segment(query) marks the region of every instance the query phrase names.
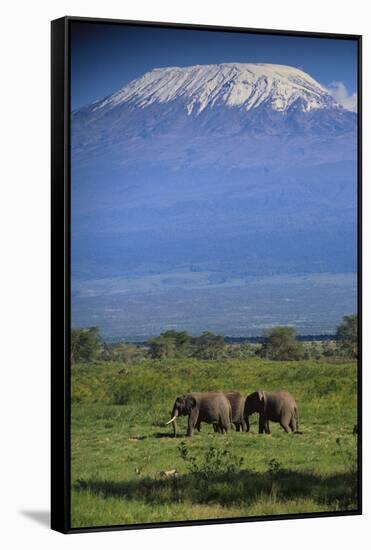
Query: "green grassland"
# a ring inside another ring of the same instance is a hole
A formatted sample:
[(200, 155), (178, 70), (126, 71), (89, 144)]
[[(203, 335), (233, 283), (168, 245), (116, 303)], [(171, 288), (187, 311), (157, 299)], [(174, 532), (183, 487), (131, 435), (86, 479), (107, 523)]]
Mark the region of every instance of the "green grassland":
[[(117, 363), (75, 364), (72, 369), (72, 527), (78, 527), (296, 513), (353, 510), (357, 509), (357, 482), (356, 457), (357, 437), (352, 433), (357, 420), (357, 374), (355, 361), (270, 361), (252, 357), (248, 359), (238, 359), (207, 361), (188, 359), (145, 361), (129, 366)], [(271, 423), (271, 435), (258, 435), (256, 414), (249, 433), (231, 431), (225, 435), (213, 433), (212, 426), (203, 423), (201, 432), (190, 438), (185, 437), (187, 418), (179, 419), (180, 436), (173, 439), (171, 426), (166, 426), (175, 397), (189, 391), (238, 390), (246, 395), (256, 389), (289, 390), (295, 397), (299, 406), (300, 434), (286, 434), (278, 424)], [(182, 458), (179, 446), (184, 443), (194, 465)], [(167, 475), (168, 470), (176, 470), (176, 475)]]

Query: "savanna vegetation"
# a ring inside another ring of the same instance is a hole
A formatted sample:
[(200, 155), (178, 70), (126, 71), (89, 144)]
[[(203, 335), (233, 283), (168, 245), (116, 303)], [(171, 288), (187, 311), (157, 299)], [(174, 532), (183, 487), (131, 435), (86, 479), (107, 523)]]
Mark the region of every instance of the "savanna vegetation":
[(208, 331), (195, 338), (184, 331), (169, 330), (146, 342), (134, 344), (121, 341), (108, 343), (101, 340), (98, 327), (92, 327), (81, 329), (72, 329), (71, 336), (71, 363), (96, 361), (119, 362), (127, 364), (149, 359), (195, 358), (205, 360), (209, 359), (214, 360), (232, 358), (245, 358), (256, 356), (276, 360), (318, 359), (322, 357), (357, 358), (357, 315), (344, 316), (342, 323), (338, 326), (334, 337), (299, 339), (293, 327), (278, 326), (268, 330), (262, 338), (252, 339), (234, 339), (233, 343), (221, 335), (216, 335)]
[[(230, 344), (212, 339), (209, 332), (196, 340), (183, 333), (164, 334), (145, 345), (118, 343), (107, 345), (100, 340), (98, 331), (93, 331), (87, 340), (95, 350), (88, 359), (76, 356), (76, 346), (72, 374), (72, 527), (188, 520), (357, 509), (357, 436), (354, 429), (357, 423), (357, 371), (354, 345), (343, 347), (343, 339), (299, 343), (301, 348), (300, 359), (271, 357), (268, 344), (275, 345), (277, 332), (270, 341), (268, 334), (263, 344)], [(299, 406), (300, 434), (285, 434), (278, 424), (271, 424), (272, 435), (259, 435), (255, 417), (249, 433), (239, 433), (231, 429), (225, 436), (214, 432), (211, 426), (206, 424), (191, 438), (185, 438), (187, 418), (179, 418), (180, 437), (172, 438), (172, 426), (166, 426), (175, 397), (191, 391), (238, 390), (245, 395), (257, 389), (288, 390), (295, 396)], [(345, 321), (347, 339), (351, 339), (352, 323)], [(169, 355), (158, 352), (164, 343)], [(291, 336), (284, 330), (284, 343)]]

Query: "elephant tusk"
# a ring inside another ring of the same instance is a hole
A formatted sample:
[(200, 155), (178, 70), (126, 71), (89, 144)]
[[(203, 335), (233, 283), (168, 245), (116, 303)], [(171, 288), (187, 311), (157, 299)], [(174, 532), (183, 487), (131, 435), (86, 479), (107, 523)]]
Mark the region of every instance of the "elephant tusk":
[(177, 415), (173, 416), (174, 417), (165, 424), (167, 425), (171, 423), (175, 421), (173, 420), (175, 420), (177, 416), (175, 416)]

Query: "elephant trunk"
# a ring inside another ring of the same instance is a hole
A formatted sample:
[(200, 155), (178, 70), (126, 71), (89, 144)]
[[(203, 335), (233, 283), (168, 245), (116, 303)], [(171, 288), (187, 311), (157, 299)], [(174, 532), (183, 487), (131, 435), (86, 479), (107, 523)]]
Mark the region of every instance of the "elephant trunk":
[(177, 423), (176, 419), (174, 419), (173, 424), (173, 433), (174, 437), (176, 437), (178, 432)]

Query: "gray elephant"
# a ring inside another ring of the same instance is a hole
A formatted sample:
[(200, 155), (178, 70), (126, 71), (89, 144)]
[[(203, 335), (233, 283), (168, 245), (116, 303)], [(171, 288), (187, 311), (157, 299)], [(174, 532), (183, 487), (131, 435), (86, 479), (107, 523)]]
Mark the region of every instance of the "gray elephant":
[(294, 398), (289, 392), (285, 391), (273, 392), (257, 391), (247, 396), (245, 401), (244, 416), (247, 426), (247, 431), (249, 431), (249, 416), (254, 413), (259, 413), (259, 433), (270, 433), (269, 421), (280, 423), (281, 427), (288, 433), (290, 431), (295, 432), (298, 427), (298, 409)]
[[(244, 418), (244, 408), (245, 400), (243, 396), (240, 392), (234, 391), (228, 392), (223, 392), (226, 397), (230, 403), (231, 407), (232, 415), (232, 423), (235, 425), (236, 431), (242, 431), (247, 432), (247, 427), (246, 422)], [(201, 432), (201, 420), (199, 419), (197, 423), (196, 428)], [(219, 426), (216, 424), (213, 425), (215, 432), (219, 431)]]
[(187, 436), (191, 437), (195, 428), (199, 422), (207, 422), (218, 426), (218, 431), (225, 433), (229, 430), (232, 420), (232, 412), (230, 403), (225, 395), (220, 392), (195, 392), (176, 398), (172, 411), (172, 418), (167, 424), (173, 423), (174, 435), (177, 436), (177, 416), (188, 416), (188, 423)]

